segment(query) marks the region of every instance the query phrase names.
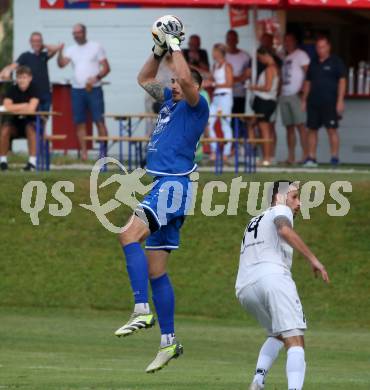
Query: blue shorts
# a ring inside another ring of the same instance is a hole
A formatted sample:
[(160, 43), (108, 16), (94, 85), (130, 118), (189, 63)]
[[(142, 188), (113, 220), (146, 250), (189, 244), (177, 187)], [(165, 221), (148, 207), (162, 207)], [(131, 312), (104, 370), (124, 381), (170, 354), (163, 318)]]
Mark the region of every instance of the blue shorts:
[(86, 91), (86, 89), (82, 88), (72, 88), (72, 103), (73, 119), (75, 124), (79, 124), (86, 123), (87, 119), (87, 112), (89, 111), (91, 115), (93, 122), (103, 122), (104, 106), (104, 102), (103, 91), (101, 87), (94, 87), (91, 92)]
[(157, 177), (155, 184), (150, 192), (139, 205), (145, 212), (151, 220), (149, 224), (151, 230), (151, 234), (146, 241), (146, 249), (155, 250), (171, 250), (179, 248), (180, 236), (180, 230), (184, 222), (186, 213), (191, 204), (192, 198), (192, 185), (188, 176), (167, 176), (165, 177)]

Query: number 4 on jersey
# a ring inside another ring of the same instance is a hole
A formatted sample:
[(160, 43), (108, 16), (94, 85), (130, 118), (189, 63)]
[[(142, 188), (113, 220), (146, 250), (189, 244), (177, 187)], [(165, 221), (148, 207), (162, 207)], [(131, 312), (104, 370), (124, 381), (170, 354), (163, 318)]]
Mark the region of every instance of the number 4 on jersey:
[(260, 222), (263, 217), (263, 214), (259, 216), (252, 219), (247, 228), (248, 232), (254, 232), (254, 239), (258, 238), (257, 237), (258, 231), (258, 227)]

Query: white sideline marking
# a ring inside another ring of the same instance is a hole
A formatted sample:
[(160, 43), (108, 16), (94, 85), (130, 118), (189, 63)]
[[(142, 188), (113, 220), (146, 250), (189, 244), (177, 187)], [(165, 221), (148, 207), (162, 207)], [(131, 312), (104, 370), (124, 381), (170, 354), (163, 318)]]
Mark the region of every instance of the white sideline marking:
[[(257, 167), (257, 173), (323, 173), (344, 174), (348, 173), (365, 174), (369, 174), (370, 170), (366, 169), (346, 168), (329, 168), (331, 167), (323, 168), (305, 168), (299, 166), (295, 167), (271, 166), (269, 167)], [(90, 171), (93, 167), (93, 165), (87, 164), (79, 164), (78, 163), (74, 164), (58, 165), (51, 164), (49, 169), (57, 171), (59, 170), (63, 170)], [(215, 169), (214, 166), (198, 166), (197, 171), (202, 172), (207, 172), (214, 173)], [(234, 166), (223, 166), (223, 173), (234, 173)], [(244, 170), (242, 165), (239, 165), (239, 174), (243, 174)], [(23, 164), (12, 164), (12, 166), (17, 167), (23, 167)], [(110, 168), (110, 171), (114, 171), (118, 169)]]
[[(365, 169), (345, 168), (320, 168), (288, 167), (271, 166), (269, 167), (257, 167), (257, 173), (310, 173), (331, 173), (336, 174), (355, 173), (361, 174), (359, 173), (369, 174), (370, 170)], [(214, 172), (214, 167), (203, 167), (201, 166), (196, 169), (200, 172)], [(223, 172), (234, 173), (234, 167), (228, 166), (223, 168)], [(240, 165), (238, 174), (244, 174), (244, 169)]]
[(112, 368), (105, 368), (99, 367), (101, 368), (86, 367), (82, 367), (78, 368), (74, 367), (69, 367), (49, 366), (45, 366), (39, 365), (41, 366), (33, 366), (25, 367), (23, 368), (30, 369), (36, 369), (34, 370), (41, 369), (60, 370), (92, 370), (97, 371), (95, 370), (106, 371), (114, 371), (114, 369)]

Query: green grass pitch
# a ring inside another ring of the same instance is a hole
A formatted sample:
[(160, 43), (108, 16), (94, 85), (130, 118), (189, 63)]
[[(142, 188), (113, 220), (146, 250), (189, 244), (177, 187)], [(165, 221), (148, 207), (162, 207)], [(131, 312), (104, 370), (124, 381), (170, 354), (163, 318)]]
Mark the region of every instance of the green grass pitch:
[[(56, 172), (27, 175), (11, 171), (0, 176), (1, 233), (0, 276), (0, 389), (67, 390), (71, 389), (174, 390), (196, 389), (245, 390), (251, 379), (260, 345), (264, 340), (264, 333), (240, 307), (234, 295), (234, 286), (241, 238), (248, 219), (246, 212), (246, 193), (242, 191), (238, 216), (205, 217), (198, 212), (187, 220), (183, 228), (181, 249), (172, 255), (169, 272), (174, 283), (177, 300), (177, 334), (185, 349), (184, 356), (170, 364), (165, 370), (153, 375), (145, 374), (144, 370), (156, 353), (159, 340), (159, 327), (125, 339), (118, 339), (113, 336), (114, 330), (125, 322), (132, 306), (132, 299), (117, 238), (103, 228), (92, 213), (76, 205), (89, 202), (89, 178), (86, 172)], [(354, 191), (348, 195), (351, 205), (350, 213), (344, 218), (328, 217), (325, 206), (330, 201), (327, 190), (324, 205), (312, 210), (312, 220), (296, 219), (296, 229), (327, 267), (333, 283), (328, 286), (313, 278), (307, 265), (299, 255), (294, 256), (293, 272), (308, 320), (309, 328), (306, 339), (308, 368), (304, 390), (327, 390), (370, 389), (370, 320), (369, 297), (370, 253), (370, 177), (366, 172), (349, 174), (263, 174), (244, 176), (245, 181), (269, 181), (287, 177), (297, 180), (321, 180), (328, 186), (335, 180), (350, 180)], [(50, 196), (50, 188), (57, 180), (72, 180), (75, 185), (75, 192), (69, 195), (73, 203), (72, 213), (66, 217), (51, 217), (46, 209), (40, 213), (40, 226), (32, 226), (29, 217), (20, 210), (22, 188), (30, 180), (43, 180), (49, 189), (47, 204), (56, 202)], [(286, 390), (285, 355), (283, 351), (268, 377), (267, 390)], [(209, 180), (224, 180), (229, 184), (234, 175), (200, 174), (200, 190)], [(129, 211), (122, 206), (109, 217), (119, 225), (128, 217)], [(112, 186), (101, 193), (104, 200), (110, 199), (116, 189)], [(226, 203), (228, 194), (215, 195), (215, 202)]]
[[(264, 334), (258, 327), (237, 321), (185, 317), (179, 316), (177, 330), (185, 349), (183, 356), (172, 362), (163, 370), (155, 374), (146, 374), (144, 370), (154, 356), (158, 345), (159, 331), (157, 327), (123, 339), (114, 337), (113, 331), (125, 321), (128, 313), (80, 310), (23, 308), (19, 309), (2, 308), (0, 312), (1, 319), (0, 330), (0, 389), (33, 389), (37, 390), (64, 389), (170, 390), (182, 390), (193, 389), (246, 390), (254, 369), (255, 361), (260, 345), (264, 340)], [(328, 389), (332, 390), (369, 389), (370, 378), (369, 365), (370, 332), (344, 329), (332, 329), (312, 325), (312, 329), (307, 335), (307, 370), (305, 390)], [(285, 367), (285, 352), (283, 351), (269, 374), (266, 389), (286, 390)]]

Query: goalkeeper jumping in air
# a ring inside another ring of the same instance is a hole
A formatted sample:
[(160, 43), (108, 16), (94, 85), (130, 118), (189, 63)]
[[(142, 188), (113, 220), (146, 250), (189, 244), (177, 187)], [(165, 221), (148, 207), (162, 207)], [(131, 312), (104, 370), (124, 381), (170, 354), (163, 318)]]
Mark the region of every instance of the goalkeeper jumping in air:
[[(138, 75), (138, 82), (153, 98), (162, 103), (156, 125), (148, 145), (147, 156), (147, 173), (153, 176), (156, 180), (152, 189), (139, 206), (119, 237), (126, 261), (127, 270), (135, 300), (134, 310), (128, 322), (114, 333), (118, 336), (127, 336), (154, 325), (155, 319), (149, 306), (148, 285), (151, 285), (153, 303), (156, 311), (161, 332), (160, 348), (155, 358), (147, 367), (146, 372), (151, 373), (161, 369), (172, 359), (181, 355), (184, 349), (175, 336), (174, 322), (175, 300), (173, 288), (166, 271), (170, 253), (179, 247), (180, 229), (184, 222), (186, 210), (191, 205), (191, 182), (189, 176), (196, 168), (194, 158), (197, 144), (208, 122), (209, 112), (207, 102), (199, 93), (203, 78), (197, 71), (189, 69), (181, 51), (180, 45), (184, 39), (183, 25), (177, 17), (165, 16), (156, 21), (153, 26), (153, 37), (155, 44), (151, 54)], [(175, 71), (171, 89), (165, 88), (155, 79), (160, 62), (167, 51), (172, 55)], [(146, 251), (142, 250), (141, 243), (146, 240)]]

